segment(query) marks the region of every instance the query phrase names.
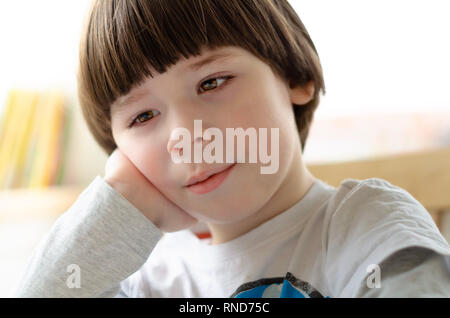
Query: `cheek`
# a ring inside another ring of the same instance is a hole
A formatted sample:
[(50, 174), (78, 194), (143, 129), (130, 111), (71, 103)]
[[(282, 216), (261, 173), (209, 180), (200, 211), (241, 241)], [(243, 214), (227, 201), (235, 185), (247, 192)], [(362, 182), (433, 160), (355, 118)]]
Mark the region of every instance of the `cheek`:
[[(274, 88), (267, 88), (266, 90), (258, 92), (250, 90), (238, 95), (236, 101), (229, 116), (224, 117), (226, 121), (227, 127), (233, 128), (242, 127), (245, 129), (250, 128), (254, 128), (258, 131), (259, 128), (266, 128), (268, 148), (270, 152), (272, 141), (277, 143), (280, 152), (280, 156), (287, 155), (286, 153), (292, 145), (298, 133), (296, 127), (294, 114), (289, 99)], [(271, 128), (278, 129), (279, 137), (277, 140), (271, 138)]]
[[(289, 124), (291, 115), (283, 109), (281, 105), (269, 104), (271, 101), (267, 100), (261, 102), (253, 107), (252, 109), (243, 116), (241, 120), (242, 126), (249, 128), (251, 127), (256, 129), (258, 135), (264, 131), (266, 132), (266, 136), (267, 150), (272, 148), (271, 142), (277, 143), (279, 148), (286, 147), (285, 143), (290, 144), (289, 137), (292, 133), (292, 125)], [(278, 130), (278, 138), (273, 134), (273, 130)], [(258, 130), (262, 127), (262, 131)]]
[(261, 128), (282, 127), (283, 123), (283, 120), (285, 120), (287, 107), (284, 105), (286, 101), (283, 95), (276, 89), (272, 87), (276, 85), (270, 81), (271, 85), (264, 82), (261, 82), (247, 90), (245, 90), (237, 98), (237, 100), (240, 108), (235, 110), (236, 118), (239, 118), (240, 123), (244, 122), (249, 127)]
[[(269, 99), (264, 100), (259, 99), (260, 103), (255, 108), (256, 110), (246, 115), (248, 118), (248, 123), (256, 128), (266, 128), (266, 138), (265, 142), (267, 146), (266, 151), (272, 155), (272, 159), (275, 160), (274, 155), (278, 158), (279, 171), (282, 172), (287, 166), (293, 154), (292, 152), (296, 151), (295, 142), (298, 138), (298, 133), (296, 128), (295, 119), (290, 105), (281, 100), (275, 98)], [(273, 130), (277, 130), (279, 134), (275, 135)], [(263, 142), (262, 136), (260, 136), (260, 141)], [(278, 153), (272, 154), (272, 150)], [(270, 179), (270, 177), (266, 177), (266, 179)]]
[(161, 171), (165, 171), (164, 161), (166, 162), (165, 158), (162, 158), (164, 154), (161, 152), (161, 148), (155, 145), (149, 144), (151, 145), (140, 143), (134, 143), (131, 145), (124, 145), (120, 148), (127, 156), (130, 160), (143, 175), (152, 183), (156, 185), (160, 182), (161, 177)]

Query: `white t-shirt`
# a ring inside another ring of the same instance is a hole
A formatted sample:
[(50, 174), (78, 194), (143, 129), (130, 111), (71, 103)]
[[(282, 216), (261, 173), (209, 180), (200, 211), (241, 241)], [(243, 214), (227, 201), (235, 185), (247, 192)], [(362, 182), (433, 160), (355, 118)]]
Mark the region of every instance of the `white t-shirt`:
[(16, 297), (450, 297), (450, 247), (423, 206), (406, 191), (381, 179), (373, 178), (361, 181), (346, 178), (337, 189), (317, 180), (301, 200), (284, 212), (242, 236), (224, 244), (212, 245), (199, 239), (189, 230), (165, 235), (136, 208), (98, 175), (76, 201), (56, 222), (31, 255), (27, 266), (12, 295)]
[[(336, 189), (318, 179), (302, 199), (286, 211), (237, 239), (218, 245), (209, 245), (207, 241), (199, 239), (189, 230), (165, 235), (156, 246), (148, 260), (139, 271), (122, 283), (123, 293), (130, 297), (356, 297), (379, 287), (376, 292), (394, 296), (396, 291), (389, 291), (392, 280), (390, 275), (385, 287), (382, 262), (392, 254), (406, 248), (403, 259), (396, 262), (405, 264), (426, 259), (424, 267), (443, 266), (430, 254), (418, 247), (429, 249), (441, 254), (450, 255), (450, 247), (437, 228), (429, 214), (420, 203), (404, 190), (381, 179), (373, 178), (362, 181), (347, 179)], [(441, 282), (442, 286), (433, 286), (450, 297), (450, 272), (442, 268), (445, 277), (439, 277), (434, 273), (424, 273), (420, 281)], [(403, 294), (414, 293), (419, 289), (425, 287), (406, 280)], [(392, 269), (386, 268), (386, 275)]]

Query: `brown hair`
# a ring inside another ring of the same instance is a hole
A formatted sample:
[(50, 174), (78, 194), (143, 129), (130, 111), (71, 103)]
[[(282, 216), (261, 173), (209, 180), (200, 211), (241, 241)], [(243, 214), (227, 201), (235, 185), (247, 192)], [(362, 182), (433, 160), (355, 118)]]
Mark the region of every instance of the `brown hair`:
[(131, 89), (144, 81), (148, 76), (153, 77), (148, 66), (160, 73), (166, 72), (169, 67), (177, 62), (182, 55), (186, 58), (199, 55), (203, 46), (212, 49), (224, 46), (238, 46), (247, 50), (268, 64), (276, 74), (287, 80), (291, 88), (303, 85), (313, 79), (315, 86), (314, 98), (307, 104), (301, 107), (293, 107), (303, 152), (314, 112), (318, 105), (320, 91), (326, 93), (321, 66), (316, 49), (306, 29), (296, 13), (287, 0), (169, 0), (93, 0), (85, 25), (80, 44), (78, 79), (78, 94), (83, 114), (89, 129), (98, 143), (109, 156), (117, 146), (112, 135), (111, 127), (110, 106), (119, 97), (127, 94)]

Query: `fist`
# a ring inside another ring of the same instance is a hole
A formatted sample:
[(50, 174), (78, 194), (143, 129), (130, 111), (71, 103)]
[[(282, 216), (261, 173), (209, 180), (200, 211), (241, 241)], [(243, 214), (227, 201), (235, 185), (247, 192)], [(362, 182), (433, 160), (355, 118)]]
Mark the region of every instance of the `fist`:
[(173, 232), (189, 228), (198, 221), (163, 195), (137, 168), (126, 156), (123, 152), (116, 148), (106, 162), (104, 179), (109, 185), (123, 196), (151, 221), (157, 227), (164, 232)]

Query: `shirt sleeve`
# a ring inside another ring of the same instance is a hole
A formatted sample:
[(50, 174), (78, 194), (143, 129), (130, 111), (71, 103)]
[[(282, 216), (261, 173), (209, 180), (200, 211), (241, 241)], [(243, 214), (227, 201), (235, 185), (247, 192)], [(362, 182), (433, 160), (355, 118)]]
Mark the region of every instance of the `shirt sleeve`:
[(48, 234), (40, 242), (29, 259), (27, 266), (12, 295), (14, 297), (128, 297), (121, 288), (120, 283), (136, 271), (143, 265), (162, 236), (162, 232), (135, 207), (119, 193), (112, 188), (102, 177), (97, 176), (93, 181), (81, 194), (69, 210), (59, 217)]
[(374, 284), (373, 277), (368, 276), (362, 283), (356, 297), (369, 298), (381, 297), (392, 298), (428, 297), (441, 298), (450, 298), (450, 256), (439, 254), (429, 249), (417, 247), (412, 247), (401, 250), (392, 255), (383, 262), (380, 266), (379, 284)]
[[(393, 297), (399, 287), (396, 282), (403, 282), (402, 290), (398, 295), (410, 293), (418, 297), (428, 297), (427, 290), (432, 290), (425, 286), (421, 286), (423, 293), (418, 287), (421, 283), (405, 280), (400, 280), (397, 274), (389, 274), (389, 272), (403, 273), (406, 271), (413, 275), (424, 269), (440, 270), (428, 284), (438, 279), (444, 279), (446, 274), (438, 263), (439, 254), (441, 258), (450, 255), (450, 247), (425, 208), (405, 190), (391, 184), (387, 181), (376, 178), (371, 178), (362, 181), (349, 179), (342, 184), (335, 195), (336, 201), (331, 200), (329, 208), (329, 217), (327, 233), (324, 273), (328, 283), (328, 287), (333, 297), (355, 297), (367, 295), (389, 295)], [(361, 289), (361, 285), (365, 283), (369, 272), (378, 267), (381, 272), (383, 292), (373, 290), (367, 294)], [(414, 255), (418, 250), (406, 254), (396, 253), (412, 247), (421, 248), (431, 253), (418, 253), (422, 258), (419, 265)], [(401, 271), (403, 264), (409, 264), (413, 268)]]

